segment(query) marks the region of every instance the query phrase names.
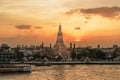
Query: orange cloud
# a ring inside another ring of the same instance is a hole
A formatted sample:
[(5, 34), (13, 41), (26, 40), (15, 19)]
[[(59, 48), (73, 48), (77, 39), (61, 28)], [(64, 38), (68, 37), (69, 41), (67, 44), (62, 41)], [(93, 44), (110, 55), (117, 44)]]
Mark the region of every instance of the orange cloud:
[(38, 29), (44, 28), (42, 26), (38, 26), (33, 28)]
[(64, 14), (71, 15), (75, 13), (81, 14), (82, 13), (88, 15), (99, 15), (106, 18), (114, 18), (118, 17), (116, 18), (120, 17), (120, 7), (97, 7), (99, 8), (95, 8), (81, 9), (74, 9), (70, 10)]
[(21, 30), (24, 29), (29, 29), (33, 26), (29, 25), (19, 25), (17, 26), (14, 27)]
[(80, 30), (82, 28), (78, 27), (73, 28), (76, 30)]

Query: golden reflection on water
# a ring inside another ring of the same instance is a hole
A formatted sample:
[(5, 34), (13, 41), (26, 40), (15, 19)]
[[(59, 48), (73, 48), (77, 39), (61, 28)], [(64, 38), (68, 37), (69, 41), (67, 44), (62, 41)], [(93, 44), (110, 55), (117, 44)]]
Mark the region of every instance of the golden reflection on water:
[(120, 65), (55, 65), (53, 66), (43, 66), (37, 67), (33, 66), (32, 68), (32, 72), (30, 73), (24, 73), (24, 74), (22, 73), (18, 74), (20, 73), (14, 74), (16, 73), (12, 74), (10, 73), (4, 74), (0, 74), (0, 80), (120, 80)]

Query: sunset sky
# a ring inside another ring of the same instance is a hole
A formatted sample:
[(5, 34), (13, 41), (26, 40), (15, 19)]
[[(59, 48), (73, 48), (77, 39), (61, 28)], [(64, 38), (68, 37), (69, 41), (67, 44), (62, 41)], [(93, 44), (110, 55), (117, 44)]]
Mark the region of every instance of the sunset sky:
[(53, 46), (55, 44), (59, 25), (60, 23), (62, 26), (62, 30), (64, 38), (64, 43), (65, 41), (66, 46), (69, 46), (69, 43), (72, 42), (76, 43), (77, 46), (90, 46), (90, 45), (95, 47), (99, 44), (104, 47), (109, 47), (113, 45), (113, 44), (117, 44), (120, 45), (120, 0), (0, 0), (0, 44), (5, 43), (9, 44), (10, 46), (14, 46), (18, 44), (23, 44), (28, 45), (35, 44), (41, 44), (41, 42), (44, 42), (46, 46), (47, 45), (51, 43), (52, 43)]

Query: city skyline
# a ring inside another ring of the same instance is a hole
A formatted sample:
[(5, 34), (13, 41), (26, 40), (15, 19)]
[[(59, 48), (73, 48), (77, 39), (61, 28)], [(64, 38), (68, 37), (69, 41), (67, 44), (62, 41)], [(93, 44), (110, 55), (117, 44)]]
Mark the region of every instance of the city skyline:
[(76, 46), (91, 46), (95, 47), (99, 44), (104, 47), (109, 47), (115, 44), (119, 45), (120, 43), (120, 11), (119, 0), (113, 0), (109, 1), (109, 0), (104, 1), (98, 0), (79, 0), (81, 1), (75, 0), (63, 0), (59, 1), (53, 0), (44, 0), (46, 1), (40, 0), (10, 0), (12, 1), (6, 0), (1, 0), (0, 3), (0, 19), (1, 17), (0, 24), (0, 44), (5, 43), (9, 44), (11, 46), (15, 46), (18, 44), (30, 45), (33, 44), (38, 45), (42, 43), (40, 42), (44, 42), (45, 46), (50, 44), (54, 45), (56, 40), (58, 28), (59, 23), (61, 23), (63, 30), (63, 36), (66, 46), (69, 46), (70, 42), (76, 43)]

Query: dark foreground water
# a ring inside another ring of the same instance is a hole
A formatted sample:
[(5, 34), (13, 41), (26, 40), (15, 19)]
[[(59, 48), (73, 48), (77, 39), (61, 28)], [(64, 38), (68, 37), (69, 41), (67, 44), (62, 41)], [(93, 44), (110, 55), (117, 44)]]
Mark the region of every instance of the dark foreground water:
[(0, 74), (0, 80), (120, 80), (120, 65), (73, 65), (75, 66), (71, 65), (73, 66), (67, 65), (56, 65), (52, 66), (48, 66), (38, 67), (32, 66), (32, 72), (30, 73), (14, 73)]

